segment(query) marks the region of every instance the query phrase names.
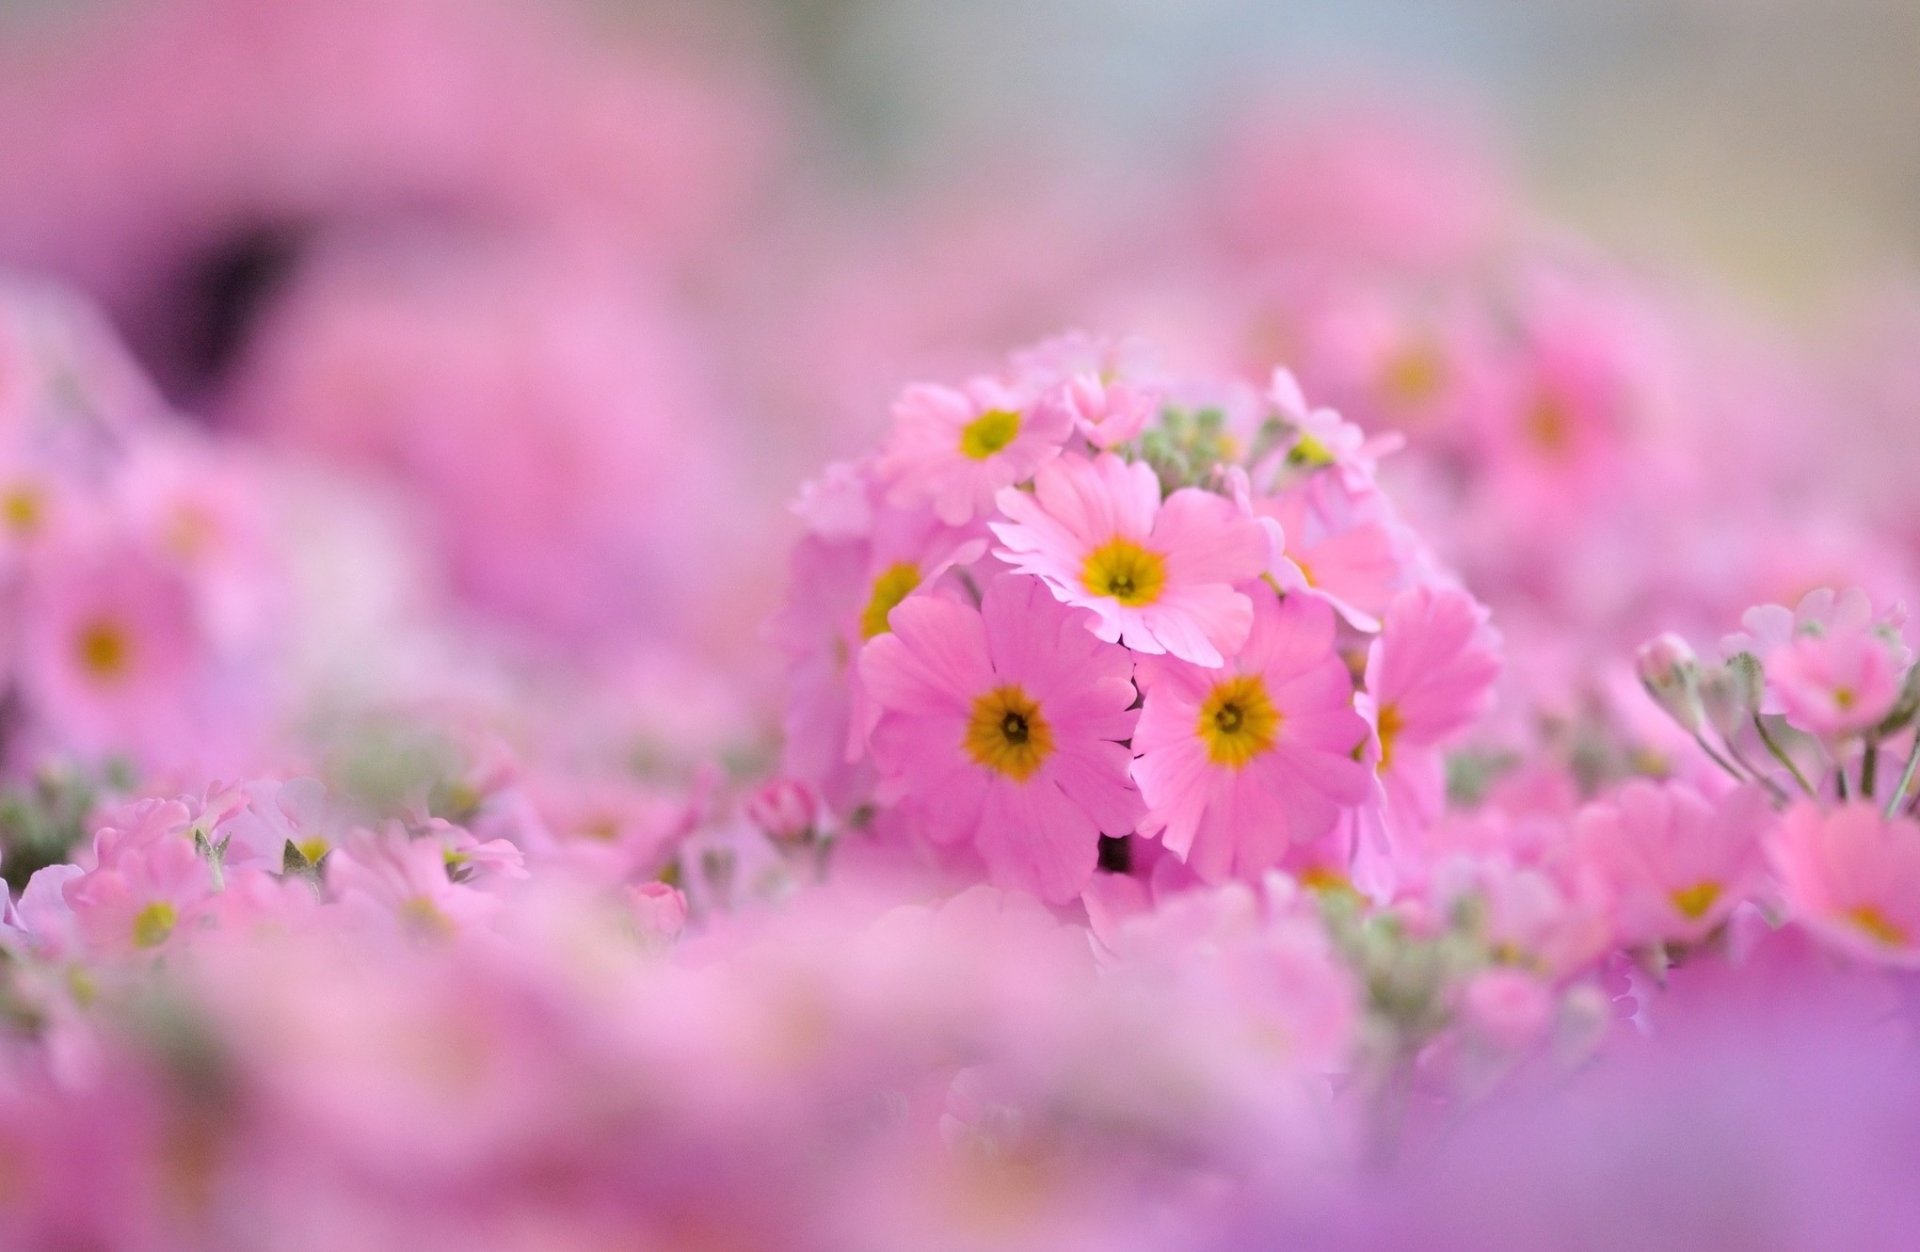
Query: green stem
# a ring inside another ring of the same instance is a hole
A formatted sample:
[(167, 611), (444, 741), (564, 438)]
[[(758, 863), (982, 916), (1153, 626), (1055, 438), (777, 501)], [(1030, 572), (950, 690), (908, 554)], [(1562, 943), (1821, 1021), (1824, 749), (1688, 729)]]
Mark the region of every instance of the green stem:
[(1703, 733), (1696, 731), (1693, 736), (1695, 742), (1714, 763), (1736, 780), (1743, 783), (1750, 781), (1748, 774), (1742, 771), (1712, 747), (1705, 738)]
[(1889, 819), (1893, 818), (1898, 811), (1907, 791), (1913, 780), (1917, 769), (1920, 769), (1920, 732), (1917, 732), (1913, 746), (1909, 754), (1900, 777), (1885, 809), (1885, 816)]
[(1762, 741), (1772, 756), (1786, 768), (1804, 792), (1810, 797), (1817, 793), (1791, 758), (1773, 738), (1767, 729), (1760, 715), (1756, 713), (1753, 717), (1753, 723)]
[(1731, 758), (1764, 786), (1772, 798), (1778, 802), (1785, 802), (1789, 797), (1789, 793), (1771, 778), (1764, 775), (1745, 755), (1731, 738), (1726, 738), (1725, 745)]

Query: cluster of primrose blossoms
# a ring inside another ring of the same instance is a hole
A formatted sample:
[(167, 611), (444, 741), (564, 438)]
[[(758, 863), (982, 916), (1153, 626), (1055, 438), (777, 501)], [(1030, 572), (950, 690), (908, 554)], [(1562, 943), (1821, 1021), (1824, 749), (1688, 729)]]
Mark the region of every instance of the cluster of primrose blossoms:
[(1237, 382), (1159, 373), (1142, 345), (1069, 335), (1014, 355), (1003, 371), (955, 386), (913, 385), (895, 403), (893, 428), (876, 456), (834, 467), (804, 492), (799, 508), (809, 528), (793, 559), (791, 593), (776, 628), (790, 661), (786, 773), (818, 788), (853, 838), (1061, 904), (1083, 894), (1099, 868), (1139, 871), (1167, 859), (1167, 872), (1214, 883), (1282, 868), (1324, 883), (1390, 879), (1392, 850), (1437, 818), (1445, 797), (1441, 746), (1478, 715), (1499, 667), (1485, 614), (1400, 519), (1376, 480), (1376, 460), (1392, 446), (1307, 403), (1284, 371), (1264, 394)]
[(1724, 639), (1718, 662), (1704, 662), (1685, 641), (1669, 633), (1647, 644), (1640, 653), (1641, 680), (1660, 705), (1721, 769), (1784, 811), (1780, 820), (1767, 826), (1765, 843), (1777, 886), (1771, 897), (1780, 909), (1839, 949), (1870, 961), (1920, 967), (1920, 801), (1913, 782), (1920, 767), (1920, 668), (1903, 634), (1904, 608), (1877, 609), (1865, 591), (1818, 589), (1792, 607), (1766, 604), (1744, 614), (1743, 630)]

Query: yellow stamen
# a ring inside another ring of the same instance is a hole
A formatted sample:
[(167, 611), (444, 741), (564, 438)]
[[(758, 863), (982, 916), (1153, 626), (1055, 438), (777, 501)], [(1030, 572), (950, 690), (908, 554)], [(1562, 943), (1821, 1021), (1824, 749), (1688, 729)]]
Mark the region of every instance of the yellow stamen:
[(1835, 689), (1833, 693), (1833, 701), (1837, 709), (1844, 712), (1853, 708), (1858, 699), (1857, 693), (1851, 688), (1843, 686)]
[(1377, 717), (1377, 734), (1380, 745), (1379, 771), (1384, 772), (1391, 767), (1396, 739), (1405, 726), (1405, 718), (1396, 705), (1389, 704), (1380, 708)]
[(1023, 783), (1028, 780), (1054, 751), (1052, 731), (1038, 704), (1017, 685), (1003, 685), (975, 699), (962, 745), (975, 763)]
[(1705, 881), (1686, 888), (1676, 889), (1670, 893), (1670, 899), (1677, 910), (1689, 920), (1697, 921), (1706, 915), (1721, 895), (1722, 887), (1718, 882)]
[(328, 842), (323, 837), (313, 836), (297, 842), (296, 847), (309, 863), (316, 865), (331, 851)]
[(863, 639), (870, 639), (888, 632), (890, 612), (920, 584), (921, 574), (917, 566), (907, 562), (897, 562), (884, 569), (873, 581), (869, 599), (860, 616), (860, 628)]
[(1015, 411), (1003, 409), (992, 409), (983, 413), (963, 428), (959, 447), (964, 455), (975, 460), (984, 460), (1003, 449), (1017, 437), (1022, 423), (1021, 415)]
[(1330, 866), (1319, 865), (1307, 868), (1300, 872), (1297, 878), (1300, 886), (1317, 894), (1356, 897), (1361, 895), (1348, 876)]
[(12, 487), (0, 496), (0, 524), (17, 536), (26, 537), (40, 530), (44, 515), (44, 507), (40, 493), (29, 485), (21, 484)]
[(1164, 556), (1128, 539), (1116, 537), (1090, 553), (1085, 560), (1082, 571), (1082, 583), (1088, 591), (1098, 596), (1109, 596), (1128, 608), (1153, 604), (1162, 593), (1167, 578)]
[(164, 531), (164, 542), (173, 554), (186, 561), (198, 559), (211, 548), (218, 533), (218, 525), (204, 509), (191, 505), (184, 505), (175, 511)]
[(153, 948), (165, 942), (177, 923), (177, 912), (173, 905), (164, 901), (156, 901), (143, 908), (134, 918), (132, 932), (135, 946), (142, 949)]
[(1861, 904), (1849, 910), (1845, 915), (1846, 919), (1879, 943), (1891, 947), (1905, 946), (1908, 942), (1907, 931), (1887, 917), (1877, 906), (1870, 904)]
[(1433, 344), (1423, 341), (1414, 341), (1406, 344), (1390, 355), (1382, 367), (1380, 385), (1387, 399), (1398, 406), (1417, 407), (1431, 400), (1439, 394), (1446, 381), (1446, 362), (1440, 351)]
[(1549, 391), (1538, 396), (1528, 410), (1524, 422), (1525, 433), (1538, 450), (1550, 457), (1562, 457), (1570, 451), (1574, 430), (1573, 418), (1564, 402)]
[(1323, 442), (1311, 435), (1302, 434), (1287, 454), (1289, 464), (1317, 469), (1334, 464), (1336, 458)]
[(396, 910), (400, 920), (409, 931), (422, 936), (443, 937), (452, 935), (456, 929), (451, 919), (425, 896), (414, 896), (403, 901)]
[(83, 669), (91, 676), (104, 682), (115, 682), (125, 677), (131, 668), (134, 649), (129, 633), (120, 622), (109, 619), (100, 619), (89, 623), (82, 628), (75, 641), (76, 653)]
[(1196, 730), (1206, 746), (1209, 758), (1216, 763), (1238, 769), (1273, 747), (1281, 719), (1259, 677), (1250, 675), (1228, 679), (1215, 685), (1200, 708)]

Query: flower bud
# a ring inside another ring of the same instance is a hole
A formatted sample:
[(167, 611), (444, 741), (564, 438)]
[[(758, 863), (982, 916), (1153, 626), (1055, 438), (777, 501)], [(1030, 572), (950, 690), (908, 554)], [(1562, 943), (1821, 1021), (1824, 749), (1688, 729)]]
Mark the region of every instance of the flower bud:
[(633, 920), (641, 938), (650, 943), (670, 943), (678, 938), (685, 927), (688, 915), (688, 904), (683, 892), (663, 882), (653, 881), (629, 886), (627, 892)]
[(751, 795), (745, 803), (746, 816), (768, 838), (779, 844), (800, 844), (812, 840), (819, 823), (819, 802), (811, 787), (797, 780), (782, 778), (770, 781)]
[(1699, 686), (1701, 699), (1709, 720), (1722, 735), (1730, 737), (1759, 712), (1764, 688), (1764, 674), (1759, 660), (1749, 652), (1738, 652), (1719, 667), (1703, 673)]
[(1690, 733), (1698, 734), (1703, 729), (1704, 713), (1700, 696), (1700, 669), (1697, 657), (1685, 640), (1670, 632), (1661, 635), (1641, 647), (1636, 657), (1637, 671), (1643, 686), (1656, 703)]

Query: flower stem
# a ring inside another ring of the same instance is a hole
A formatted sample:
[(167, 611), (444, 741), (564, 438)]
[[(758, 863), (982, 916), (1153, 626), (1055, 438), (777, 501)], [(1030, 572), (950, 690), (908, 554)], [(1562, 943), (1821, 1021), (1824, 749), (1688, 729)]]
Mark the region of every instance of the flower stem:
[(1760, 715), (1756, 713), (1753, 717), (1752, 721), (1762, 741), (1772, 756), (1787, 769), (1804, 792), (1809, 796), (1814, 796), (1816, 792), (1798, 767), (1774, 739), (1766, 727)]
[(1885, 816), (1889, 819), (1893, 818), (1898, 811), (1917, 770), (1920, 769), (1920, 733), (1916, 733), (1914, 744), (1908, 755), (1904, 768), (1885, 809)]

